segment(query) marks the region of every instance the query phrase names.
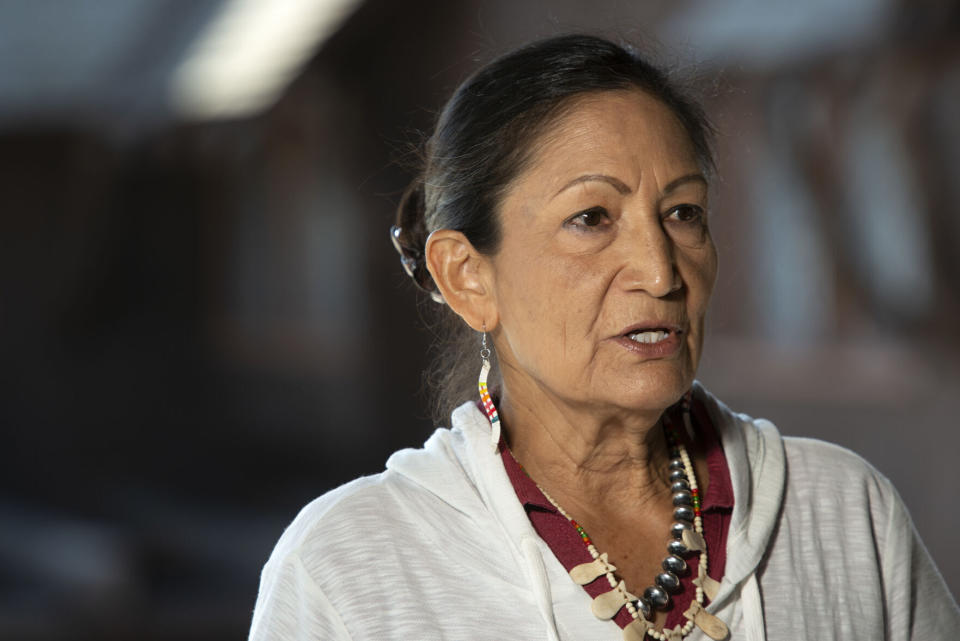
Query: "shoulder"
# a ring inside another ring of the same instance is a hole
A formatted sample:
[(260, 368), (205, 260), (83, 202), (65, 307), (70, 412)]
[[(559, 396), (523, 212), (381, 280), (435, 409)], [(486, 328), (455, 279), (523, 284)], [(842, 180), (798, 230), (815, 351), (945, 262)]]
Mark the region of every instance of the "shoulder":
[[(476, 462), (464, 456), (457, 430), (438, 429), (422, 448), (399, 451), (391, 457), (384, 472), (357, 479), (324, 494), (304, 507), (283, 534), (263, 571), (258, 609), (267, 613), (269, 603), (308, 603), (352, 631), (362, 624), (364, 638), (440, 638), (439, 626), (451, 604), (467, 609), (477, 602), (477, 581), (501, 590), (516, 590), (514, 560), (499, 534), (498, 522), (481, 497), (474, 474)], [(384, 585), (389, 587), (392, 597), (382, 613), (416, 608), (416, 613), (400, 616), (370, 617), (370, 604), (382, 602)]]
[(794, 465), (812, 469), (822, 473), (834, 473), (844, 470), (864, 476), (874, 476), (879, 474), (872, 465), (855, 452), (839, 445), (813, 438), (790, 436), (784, 436), (783, 440), (785, 449), (790, 463)]
[[(757, 468), (765, 459), (775, 467), (783, 467), (786, 473), (785, 480), (787, 487), (801, 490), (828, 487), (832, 494), (854, 486), (883, 494), (896, 493), (889, 481), (868, 462), (855, 452), (841, 446), (817, 439), (782, 435), (771, 421), (734, 411), (700, 387), (700, 396), (723, 440), (725, 448), (738, 445), (745, 448), (751, 467)], [(758, 473), (758, 469), (752, 469), (753, 476)]]
[[(838, 562), (841, 558), (857, 568), (861, 575), (877, 582), (890, 570), (886, 566), (901, 558), (905, 543), (913, 538), (913, 529), (908, 512), (892, 483), (873, 466), (858, 454), (841, 446), (811, 438), (784, 437), (785, 465), (785, 484), (778, 539), (783, 543), (789, 540), (791, 553), (799, 555), (802, 563), (828, 559)], [(829, 553), (823, 545), (828, 540), (835, 549)]]
[[(380, 473), (355, 479), (320, 496), (304, 506), (284, 532), (277, 544), (275, 554), (295, 552), (307, 560), (315, 553), (325, 554), (338, 547), (340, 541), (363, 541), (370, 545), (389, 542), (404, 534), (406, 530), (417, 527), (418, 522), (435, 514), (450, 511), (453, 507), (429, 489), (395, 469), (388, 469)], [(404, 452), (405, 463), (409, 466), (422, 463), (423, 473), (442, 477), (446, 471), (447, 482), (454, 487), (458, 486), (456, 475), (449, 473), (449, 466), (411, 452)]]
[(378, 515), (395, 511), (397, 498), (391, 487), (396, 481), (389, 472), (359, 478), (333, 489), (314, 499), (302, 508), (281, 536), (273, 552), (273, 557), (285, 557), (290, 554), (307, 555), (312, 549), (323, 547), (323, 536), (335, 535), (338, 531), (347, 526), (361, 528), (378, 520)]
[(811, 438), (785, 437), (787, 483), (785, 500), (788, 509), (797, 509), (822, 522), (835, 521), (848, 524), (860, 522), (882, 545), (890, 528), (911, 528), (909, 515), (897, 491), (890, 480), (857, 453), (838, 445)]
[(284, 558), (292, 554), (299, 557), (308, 571), (316, 577), (334, 577), (343, 566), (336, 560), (345, 556), (361, 559), (396, 559), (419, 546), (451, 542), (457, 531), (476, 518), (483, 508), (472, 478), (455, 451), (458, 447), (456, 431), (440, 428), (421, 448), (401, 450), (390, 457), (385, 471), (353, 480), (318, 497), (305, 506), (286, 529), (275, 547), (271, 560)]
[(789, 482), (802, 484), (811, 487), (821, 487), (833, 493), (841, 493), (855, 488), (858, 493), (866, 492), (872, 495), (883, 496), (894, 494), (894, 488), (888, 479), (860, 455), (844, 447), (817, 439), (787, 436), (783, 438)]
[[(323, 570), (315, 563), (323, 554), (325, 536), (331, 540), (349, 535), (347, 524), (352, 522), (362, 528), (377, 508), (390, 501), (385, 490), (385, 474), (380, 474), (354, 480), (315, 499), (305, 506), (286, 529), (275, 546), (263, 570), (250, 633), (250, 640), (293, 638), (350, 638), (337, 605), (327, 595), (336, 594), (334, 586), (323, 580)], [(308, 610), (311, 616), (301, 616)]]
[(891, 482), (859, 455), (841, 446), (815, 439), (781, 435), (772, 422), (733, 411), (700, 387), (699, 393), (721, 436), (736, 495), (735, 509), (750, 509), (742, 514), (743, 522), (754, 528), (765, 519), (757, 519), (760, 513), (818, 530), (824, 535), (844, 536), (843, 527), (851, 527), (882, 540), (888, 527), (902, 527), (905, 521), (906, 510)]

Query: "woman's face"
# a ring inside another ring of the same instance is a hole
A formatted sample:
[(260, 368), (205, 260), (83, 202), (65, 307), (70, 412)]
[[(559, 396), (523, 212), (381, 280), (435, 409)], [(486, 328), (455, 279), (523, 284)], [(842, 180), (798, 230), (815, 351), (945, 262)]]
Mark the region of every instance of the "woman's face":
[(542, 135), (531, 163), (512, 183), (501, 204), (502, 245), (492, 258), (493, 294), (499, 318), (495, 339), (508, 397), (528, 396), (535, 391), (568, 403), (631, 410), (661, 410), (676, 402), (691, 385), (701, 353), (705, 313), (717, 270), (716, 252), (707, 227), (707, 184), (685, 129), (668, 107), (638, 90), (585, 95)]

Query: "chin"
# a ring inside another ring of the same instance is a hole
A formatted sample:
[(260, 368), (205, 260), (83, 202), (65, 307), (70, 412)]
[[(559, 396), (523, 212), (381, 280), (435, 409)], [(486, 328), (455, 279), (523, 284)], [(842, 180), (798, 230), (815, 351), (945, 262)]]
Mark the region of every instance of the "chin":
[(621, 394), (619, 404), (630, 410), (639, 411), (656, 411), (661, 412), (678, 402), (681, 398), (691, 387), (693, 380), (693, 375), (686, 376), (677, 371), (658, 376), (646, 376), (624, 387), (622, 379), (616, 388)]
[(678, 353), (668, 358), (652, 359), (639, 362), (628, 360), (619, 360), (610, 364), (602, 380), (594, 382), (592, 389), (597, 400), (604, 399), (611, 404), (629, 411), (660, 412), (677, 403), (692, 386), (696, 372), (697, 352), (690, 343), (684, 343)]

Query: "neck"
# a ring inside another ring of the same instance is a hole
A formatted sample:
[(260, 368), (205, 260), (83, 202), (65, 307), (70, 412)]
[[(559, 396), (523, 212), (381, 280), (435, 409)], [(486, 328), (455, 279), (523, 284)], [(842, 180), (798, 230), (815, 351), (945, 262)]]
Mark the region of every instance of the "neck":
[(667, 472), (668, 457), (665, 437), (660, 423), (663, 410), (640, 411), (612, 410), (603, 411), (593, 406), (562, 402), (547, 395), (538, 395), (536, 403), (526, 402), (530, 395), (523, 395), (523, 399), (504, 390), (500, 411), (512, 451), (530, 475), (564, 505), (577, 506), (616, 505), (621, 498), (638, 508), (668, 491)]

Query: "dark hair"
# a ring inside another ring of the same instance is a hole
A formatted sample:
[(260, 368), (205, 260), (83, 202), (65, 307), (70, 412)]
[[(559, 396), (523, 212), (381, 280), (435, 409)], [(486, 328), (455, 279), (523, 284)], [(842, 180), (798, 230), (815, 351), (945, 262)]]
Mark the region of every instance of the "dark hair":
[[(458, 87), (439, 116), (434, 132), (425, 145), (422, 171), (403, 194), (391, 234), (404, 266), (418, 287), (442, 303), (424, 260), (424, 248), (429, 233), (438, 229), (460, 230), (478, 251), (487, 255), (497, 253), (501, 232), (497, 214), (503, 194), (532, 156), (541, 133), (562, 114), (576, 95), (630, 89), (640, 89), (669, 107), (687, 131), (703, 171), (709, 176), (715, 168), (710, 143), (713, 131), (701, 107), (672, 83), (666, 73), (643, 59), (632, 49), (595, 36), (571, 34), (534, 42), (498, 58), (475, 72)], [(445, 308), (434, 367), (427, 377), (435, 396), (434, 418), (442, 422), (452, 408), (469, 397), (479, 365), (478, 342), (467, 339), (468, 326)]]

